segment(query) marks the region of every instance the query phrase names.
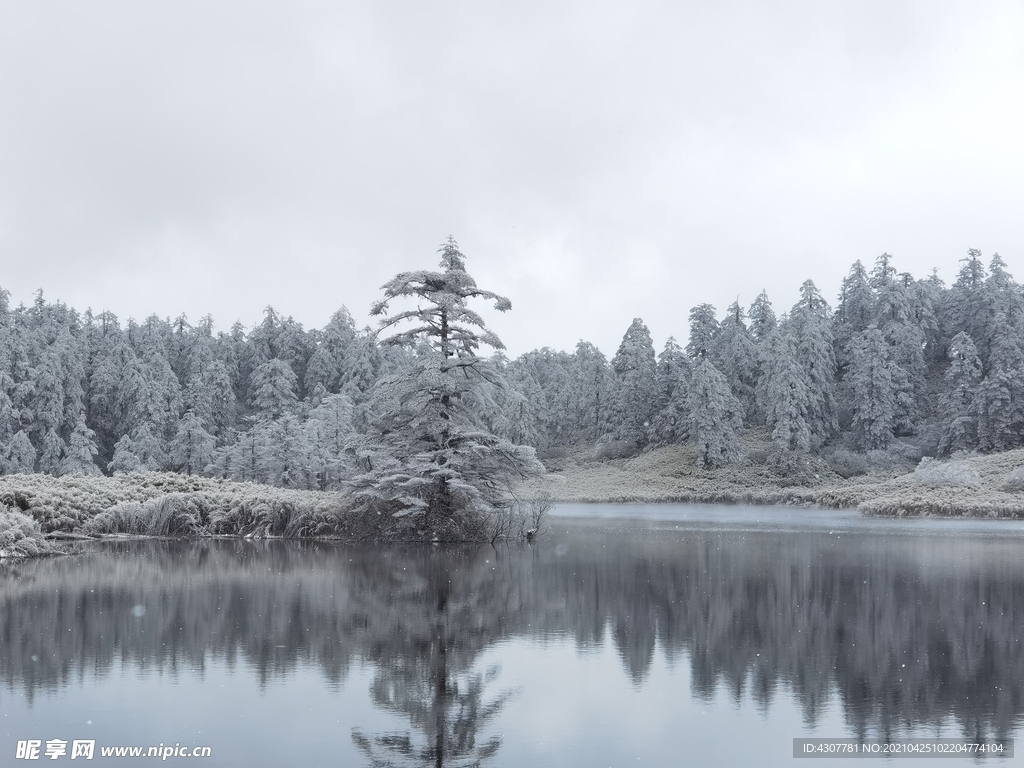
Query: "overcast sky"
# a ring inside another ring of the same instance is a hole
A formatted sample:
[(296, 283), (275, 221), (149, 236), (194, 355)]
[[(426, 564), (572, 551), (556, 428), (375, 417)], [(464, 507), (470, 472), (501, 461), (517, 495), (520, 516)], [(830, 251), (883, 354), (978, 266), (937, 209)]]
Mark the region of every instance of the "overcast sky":
[(633, 316), (645, 319), (659, 347), (670, 334), (685, 339), (689, 307), (707, 301), (722, 309), (738, 297), (745, 307), (765, 288), (780, 312), (793, 305), (800, 282), (811, 277), (832, 303), (851, 262), (890, 252), (897, 268), (923, 277), (935, 266), (949, 283), (969, 246), (1000, 253), (1020, 280), (1024, 275), (1024, 2), (594, 2), (166, 2), (0, 2), (0, 283), (18, 304), (42, 287), (48, 299), (121, 316), (213, 316), (219, 329), (257, 323), (267, 305), (318, 328), (343, 304), (362, 325), (382, 283), (399, 271), (437, 266), (437, 245), (454, 234), (479, 285), (511, 297), (513, 312), (490, 320), (513, 356), (541, 345), (570, 350), (583, 337), (612, 355)]

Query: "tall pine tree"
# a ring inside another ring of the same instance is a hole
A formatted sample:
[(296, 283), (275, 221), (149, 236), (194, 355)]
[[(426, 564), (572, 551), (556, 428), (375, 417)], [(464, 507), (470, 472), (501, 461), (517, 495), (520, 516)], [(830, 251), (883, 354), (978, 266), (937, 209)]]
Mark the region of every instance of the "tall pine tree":
[(635, 318), (626, 332), (611, 365), (618, 379), (618, 396), (617, 411), (618, 437), (641, 446), (648, 442), (651, 423), (654, 413), (656, 393), (657, 366), (653, 344), (649, 330), (640, 318)]
[[(391, 345), (419, 345), (424, 352), (416, 364), (386, 380), (375, 392), (374, 415), (366, 441), (366, 456), (373, 468), (353, 481), (355, 494), (365, 509), (409, 518), (416, 528), (438, 537), (462, 539), (480, 534), (481, 516), (506, 507), (505, 484), (513, 478), (542, 471), (532, 448), (522, 447), (480, 429), (464, 405), (469, 390), (488, 377), (487, 361), (477, 353), (482, 344), (499, 350), (505, 346), (468, 304), (469, 299), (490, 299), (499, 312), (511, 309), (510, 300), (479, 287), (465, 269), (465, 258), (451, 237), (441, 248), (441, 271), (403, 272), (384, 285), (384, 298), (373, 305), (371, 313), (382, 317), (381, 331), (412, 323), (386, 340)], [(418, 307), (387, 316), (389, 302), (402, 298), (416, 299)]]

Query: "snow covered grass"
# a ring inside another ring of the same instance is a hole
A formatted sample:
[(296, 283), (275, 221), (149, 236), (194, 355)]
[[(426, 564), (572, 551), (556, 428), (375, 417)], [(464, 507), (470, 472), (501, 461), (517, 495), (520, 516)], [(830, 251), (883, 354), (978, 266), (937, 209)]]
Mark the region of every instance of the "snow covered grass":
[(979, 488), (981, 484), (980, 476), (974, 467), (965, 460), (945, 461), (924, 457), (914, 471), (915, 478), (924, 485), (932, 487)]
[(857, 508), (866, 514), (898, 516), (1024, 517), (1024, 449), (948, 462), (924, 459), (915, 471), (909, 461), (883, 461), (881, 457), (869, 457), (851, 474), (850, 456), (840, 456), (841, 466), (814, 456), (798, 477), (788, 477), (759, 459), (766, 454), (767, 436), (763, 431), (748, 430), (743, 435), (746, 461), (712, 470), (694, 468), (693, 448), (684, 445), (658, 448), (627, 459), (595, 461), (591, 446), (573, 447), (549, 462), (549, 474), (518, 487), (517, 492), (525, 497), (546, 494), (561, 502), (645, 502), (791, 504), (837, 508)]
[(184, 494), (175, 493), (141, 502), (122, 502), (86, 521), (80, 528), (85, 533), (121, 533), (162, 536), (195, 536), (203, 531), (203, 511), (194, 499)]
[(145, 473), (110, 477), (26, 475), (0, 476), (0, 503), (16, 508), (32, 518), (43, 532), (75, 532), (87, 534), (118, 533), (171, 536), (224, 535), (259, 537), (337, 536), (343, 538), (374, 538), (383, 525), (348, 513), (346, 498), (339, 493), (289, 490), (264, 485), (165, 473)]
[[(765, 431), (750, 430), (743, 434), (745, 462), (713, 469), (696, 468), (693, 449), (687, 445), (660, 448), (627, 458), (595, 459), (593, 445), (573, 446), (548, 458), (550, 472), (515, 489), (517, 498), (585, 502), (675, 502), (785, 504), (859, 509), (866, 514), (894, 516), (959, 516), (1024, 518), (1024, 449), (945, 462), (925, 459), (911, 472), (902, 464), (880, 470), (880, 462), (868, 462), (865, 473), (850, 477), (821, 457), (811, 457), (797, 477), (787, 476), (766, 462), (768, 440)], [(348, 498), (341, 493), (290, 490), (257, 484), (166, 473), (148, 473), (110, 477), (27, 475), (0, 475), (0, 557), (21, 557), (62, 551), (60, 546), (43, 538), (48, 533), (157, 535), (161, 536), (326, 537), (347, 540), (427, 540), (433, 536), (383, 514), (354, 512)], [(520, 537), (540, 526), (531, 506), (522, 504), (505, 518), (481, 522), (479, 538)]]
[[(57, 532), (96, 536), (115, 534), (186, 537), (209, 536), (307, 538), (323, 537), (352, 541), (406, 541), (431, 540), (444, 534), (379, 511), (357, 512), (350, 498), (343, 493), (293, 490), (252, 483), (156, 472), (108, 477), (85, 476), (13, 475), (0, 476), (0, 510), (10, 508), (12, 530), (22, 530), (28, 522), (35, 528), (30, 537), (44, 543), (43, 535)], [(539, 528), (544, 513), (536, 514), (532, 501), (513, 505), (506, 515), (473, 519), (471, 531), (466, 525), (447, 538), (481, 540), (526, 538), (527, 532)]]
[(0, 561), (55, 554), (63, 551), (61, 547), (45, 539), (38, 523), (30, 517), (15, 509), (0, 506)]
[(1001, 490), (1012, 493), (1020, 493), (1024, 492), (1024, 466), (1020, 466), (1008, 473), (1001, 484)]

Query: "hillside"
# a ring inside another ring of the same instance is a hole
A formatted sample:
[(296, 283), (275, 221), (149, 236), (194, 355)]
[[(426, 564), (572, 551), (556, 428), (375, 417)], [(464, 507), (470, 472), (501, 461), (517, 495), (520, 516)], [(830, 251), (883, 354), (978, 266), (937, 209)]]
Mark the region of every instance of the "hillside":
[(601, 446), (579, 445), (544, 456), (548, 475), (520, 485), (516, 493), (528, 497), (547, 495), (559, 502), (668, 502), (794, 504), (835, 508), (856, 508), (867, 514), (899, 516), (955, 516), (1024, 518), (1024, 450), (965, 457), (943, 463), (927, 459), (917, 466), (895, 452), (859, 457), (864, 465), (851, 471), (845, 456), (811, 457), (799, 478), (780, 473), (765, 462), (769, 442), (762, 430), (748, 430), (743, 437), (746, 458), (740, 463), (709, 470), (695, 466), (694, 449), (685, 445), (656, 448), (628, 458), (601, 458)]

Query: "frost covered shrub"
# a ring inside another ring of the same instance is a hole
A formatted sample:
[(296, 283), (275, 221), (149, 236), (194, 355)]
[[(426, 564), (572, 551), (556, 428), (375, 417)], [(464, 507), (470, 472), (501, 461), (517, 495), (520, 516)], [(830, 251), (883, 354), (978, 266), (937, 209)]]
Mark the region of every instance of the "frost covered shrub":
[(143, 473), (108, 477), (26, 475), (0, 476), (0, 504), (19, 508), (39, 522), (43, 531), (82, 531), (90, 533), (131, 533), (149, 535), (186, 535), (216, 534), (254, 536), (326, 536), (340, 534), (350, 515), (347, 499), (337, 493), (291, 490), (256, 484), (165, 473)]
[(895, 440), (887, 447), (887, 452), (915, 465), (926, 455), (926, 451), (922, 446), (911, 440)]
[(339, 512), (328, 504), (315, 504), (316, 494), (301, 493), (290, 499), (288, 492), (238, 485), (234, 494), (170, 494), (143, 502), (126, 502), (118, 504), (88, 521), (82, 527), (83, 532), (96, 534), (115, 533), (162, 536), (221, 535), (255, 537), (284, 537), (291, 538), (335, 535), (341, 531)]
[(954, 461), (944, 462), (925, 456), (914, 471), (914, 478), (924, 485), (935, 487), (942, 486), (958, 488), (978, 488), (981, 484), (981, 479), (976, 470), (966, 461)]
[(1024, 492), (1024, 466), (1020, 466), (1008, 473), (1003, 480), (1000, 487), (1002, 491), (1011, 492)]
[(324, 515), (302, 505), (271, 499), (243, 499), (230, 505), (227, 510), (219, 510), (214, 514), (211, 528), (214, 533), (225, 535), (236, 535), (254, 537), (283, 537), (290, 538), (331, 534), (336, 532), (337, 525), (331, 525)]
[(906, 458), (899, 449), (891, 446), (884, 449), (876, 449), (868, 451), (866, 455), (869, 468), (878, 470), (887, 471), (906, 472), (914, 467), (915, 462)]
[(773, 453), (768, 448), (760, 447), (745, 450), (745, 459), (751, 464), (757, 466), (763, 466), (767, 464)]
[(806, 453), (775, 448), (767, 454), (765, 463), (773, 468), (784, 477), (792, 481), (804, 480), (812, 475)]
[(208, 517), (197, 499), (183, 494), (171, 494), (141, 503), (135, 502), (119, 503), (89, 520), (82, 526), (83, 531), (89, 533), (121, 533), (164, 536), (185, 536), (198, 535), (204, 531), (204, 519)]
[(148, 520), (140, 503), (136, 502), (124, 502), (117, 505), (87, 521), (82, 527), (83, 532), (92, 534), (115, 533), (144, 534), (148, 533)]
[(150, 473), (141, 475), (110, 477), (94, 477), (79, 475), (56, 477), (41, 474), (0, 476), (0, 503), (18, 507), (39, 522), (43, 531), (73, 531), (90, 519), (120, 503), (132, 501), (141, 503), (149, 499), (175, 492), (190, 493), (224, 487), (217, 482), (201, 478), (181, 476), (165, 473)]
[(937, 455), (941, 437), (941, 425), (937, 424), (926, 424), (919, 425), (916, 435), (910, 438), (907, 438), (904, 442), (912, 444), (920, 453), (917, 460), (925, 456), (929, 456), (933, 457)]
[(201, 531), (206, 517), (196, 498), (188, 495), (175, 493), (145, 502), (142, 509), (151, 515), (150, 524), (151, 535), (182, 536), (195, 535)]
[(0, 506), (0, 559), (9, 558), (25, 558), (60, 553), (61, 549), (45, 539), (38, 523), (18, 510)]
[(350, 522), (347, 506), (340, 495), (331, 493), (286, 490), (257, 485), (237, 486), (235, 493), (220, 495), (217, 504), (210, 508), (209, 530), (212, 534), (251, 537), (283, 537), (287, 538), (347, 535), (346, 523)]
[(954, 517), (1021, 519), (1024, 515), (1024, 505), (1012, 499), (1006, 500), (974, 494), (966, 495), (953, 489), (949, 489), (942, 491), (934, 490), (921, 494), (906, 493), (898, 496), (887, 496), (868, 500), (858, 504), (858, 508), (863, 514), (898, 517), (925, 517), (929, 516)]
[(557, 460), (566, 458), (568, 455), (568, 451), (566, 447), (562, 446), (552, 446), (537, 451), (538, 458), (542, 461)]
[(831, 466), (837, 474), (844, 478), (848, 478), (860, 475), (866, 474), (868, 470), (868, 461), (865, 455), (846, 450), (837, 450), (829, 457)]
[(611, 459), (628, 458), (637, 455), (639, 451), (636, 442), (625, 440), (609, 440), (600, 442), (595, 446), (594, 454), (594, 458), (599, 460), (606, 459)]

